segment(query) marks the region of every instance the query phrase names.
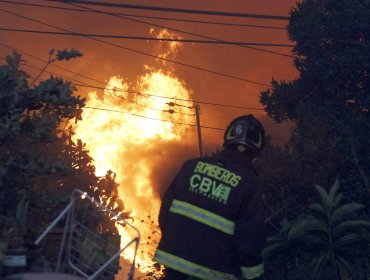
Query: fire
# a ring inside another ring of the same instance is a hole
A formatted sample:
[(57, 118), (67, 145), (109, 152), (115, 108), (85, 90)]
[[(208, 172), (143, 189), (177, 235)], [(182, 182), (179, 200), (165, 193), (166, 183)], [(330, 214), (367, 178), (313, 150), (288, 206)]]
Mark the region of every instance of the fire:
[[(175, 41), (169, 41), (164, 44), (159, 44), (160, 50), (157, 52), (161, 53), (158, 56), (165, 59), (176, 56), (176, 55), (182, 47), (183, 45), (182, 43)], [(150, 34), (156, 35), (156, 38), (161, 39), (165, 38), (174, 39), (183, 39), (182, 37), (175, 33), (169, 31), (169, 30), (165, 29), (161, 29), (157, 31), (153, 28), (150, 29)], [(165, 65), (165, 60), (160, 61)]]
[[(160, 205), (160, 200), (158, 196), (153, 190), (153, 185), (151, 181), (151, 154), (161, 148), (161, 144), (180, 141), (189, 131), (189, 127), (178, 123), (184, 123), (191, 124), (195, 123), (192, 105), (189, 101), (191, 93), (180, 80), (171, 73), (165, 73), (161, 70), (156, 70), (146, 67), (147, 73), (139, 78), (135, 90), (131, 90), (128, 82), (119, 77), (112, 77), (105, 88), (103, 97), (96, 92), (89, 92), (87, 106), (82, 115), (82, 120), (75, 129), (75, 137), (85, 142), (96, 167), (96, 173), (100, 176), (105, 175), (107, 171), (111, 170), (117, 174), (116, 180), (120, 184), (119, 194), (125, 205), (126, 210), (132, 211), (133, 223), (140, 231), (142, 238), (137, 259), (137, 263), (141, 272), (146, 272), (152, 265), (152, 257), (159, 237), (153, 238), (153, 231), (159, 231), (155, 226)], [(124, 257), (131, 260), (134, 253), (132, 246), (124, 251)], [(122, 243), (127, 243), (132, 237), (122, 230)]]

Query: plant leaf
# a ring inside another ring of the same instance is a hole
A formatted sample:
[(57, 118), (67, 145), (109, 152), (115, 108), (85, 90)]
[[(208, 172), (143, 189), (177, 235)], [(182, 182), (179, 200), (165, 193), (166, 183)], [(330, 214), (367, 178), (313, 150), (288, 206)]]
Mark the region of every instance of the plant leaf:
[(350, 221), (345, 221), (341, 223), (335, 227), (335, 231), (338, 233), (342, 232), (347, 230), (356, 231), (358, 227), (369, 227), (370, 229), (370, 222), (365, 220), (348, 220)]
[(313, 186), (315, 187), (319, 194), (321, 198), (321, 201), (325, 208), (330, 209), (330, 204), (328, 202), (328, 194), (324, 188), (318, 185)]
[(355, 203), (351, 203), (343, 205), (334, 210), (332, 217), (332, 222), (334, 223), (338, 222), (343, 219), (346, 215), (353, 213), (361, 209), (365, 208), (366, 207), (362, 204), (358, 203), (353, 202)]
[(354, 233), (350, 233), (346, 235), (345, 235), (338, 239), (334, 246), (337, 247), (343, 247), (351, 245), (354, 243), (357, 243), (362, 241), (363, 239), (358, 234)]
[(334, 205), (334, 201), (335, 201), (336, 194), (339, 188), (339, 181), (340, 180), (336, 179), (335, 183), (332, 185), (329, 191), (328, 197), (328, 201)]
[(327, 216), (327, 213), (325, 209), (321, 204), (317, 203), (314, 203), (309, 206), (309, 207), (311, 210), (316, 212), (325, 216)]
[(328, 227), (326, 223), (315, 218), (311, 216), (301, 219), (295, 224), (293, 226), (289, 232), (288, 235), (288, 240), (292, 240), (296, 239), (303, 238), (306, 233), (310, 231), (318, 231), (322, 233), (327, 234), (328, 230)]

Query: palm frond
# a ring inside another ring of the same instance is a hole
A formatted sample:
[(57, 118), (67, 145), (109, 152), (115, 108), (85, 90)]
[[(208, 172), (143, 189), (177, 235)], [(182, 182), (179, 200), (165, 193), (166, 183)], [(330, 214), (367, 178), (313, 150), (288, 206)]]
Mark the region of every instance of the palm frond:
[(351, 265), (345, 259), (338, 255), (335, 255), (335, 259), (337, 259), (337, 265), (339, 270), (342, 275), (344, 274), (348, 275), (348, 273), (352, 273)]
[(265, 247), (262, 252), (263, 259), (270, 259), (283, 254), (280, 253), (285, 252), (286, 252), (286, 247), (284, 243), (273, 243), (275, 244), (270, 244)]
[(292, 227), (288, 234), (288, 239), (291, 240), (302, 238), (309, 232), (317, 232), (317, 234), (328, 234), (328, 226), (326, 222), (318, 219), (312, 216), (308, 216), (304, 218), (303, 218), (295, 223)]
[(356, 233), (350, 233), (341, 237), (335, 242), (334, 246), (337, 248), (353, 245), (354, 243), (358, 243), (363, 241), (363, 238), (359, 235)]
[(334, 199), (334, 204), (335, 206), (339, 205), (343, 198), (343, 194), (342, 193), (338, 193)]
[(336, 223), (344, 219), (345, 216), (349, 214), (353, 213), (366, 207), (365, 206), (365, 205), (358, 203), (353, 202), (355, 203), (349, 203), (341, 206), (334, 210), (331, 220), (332, 220), (332, 223)]
[(315, 188), (318, 192), (321, 198), (321, 201), (325, 208), (329, 209), (330, 206), (328, 202), (328, 194), (324, 188), (318, 185), (313, 186), (315, 187)]
[(328, 256), (326, 254), (322, 254), (317, 257), (318, 258), (314, 258), (313, 257), (311, 265), (312, 264), (314, 268), (313, 267), (313, 272), (315, 275), (319, 275), (321, 271), (325, 265), (325, 264), (328, 260)]
[(327, 216), (327, 212), (323, 206), (321, 205), (323, 204), (318, 203), (314, 203), (309, 206), (310, 210), (314, 211), (315, 212), (325, 216), (325, 217)]
[(337, 178), (336, 180), (332, 186), (331, 187), (329, 191), (328, 198), (328, 202), (332, 204), (334, 207), (334, 203), (336, 196), (337, 192), (339, 188), (339, 181)]
[(370, 222), (365, 220), (361, 220), (357, 219), (359, 220), (353, 220), (345, 221), (336, 226), (334, 229), (335, 234), (339, 234), (349, 230), (353, 232), (354, 231), (355, 231), (360, 227), (364, 227), (370, 229)]

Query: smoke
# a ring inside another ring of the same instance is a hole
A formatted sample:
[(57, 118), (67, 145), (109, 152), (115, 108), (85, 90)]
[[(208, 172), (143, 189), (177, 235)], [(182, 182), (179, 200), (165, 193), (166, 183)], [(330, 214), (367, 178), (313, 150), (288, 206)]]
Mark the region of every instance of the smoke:
[[(158, 198), (162, 196), (178, 170), (184, 161), (192, 157), (198, 156), (197, 152), (194, 148), (194, 143), (190, 143), (190, 139), (185, 138), (178, 142), (160, 141), (156, 140), (155, 143), (148, 143), (144, 145), (130, 145), (126, 148), (128, 152), (122, 155), (122, 161), (126, 159), (135, 159), (135, 161), (130, 161), (130, 164), (116, 171), (126, 177), (126, 182), (135, 182), (129, 174), (134, 174), (131, 176), (136, 176), (139, 167), (142, 163), (149, 169), (148, 178), (148, 183), (147, 188), (153, 191), (155, 197)], [(122, 188), (131, 188), (123, 182), (122, 184)], [(143, 196), (143, 201), (148, 199), (148, 197)]]

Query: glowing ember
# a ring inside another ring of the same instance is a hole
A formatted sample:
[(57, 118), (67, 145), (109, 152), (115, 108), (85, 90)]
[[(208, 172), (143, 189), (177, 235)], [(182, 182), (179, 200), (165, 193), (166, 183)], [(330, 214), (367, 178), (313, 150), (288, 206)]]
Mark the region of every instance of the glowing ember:
[[(120, 197), (124, 202), (127, 211), (132, 211), (133, 223), (141, 231), (142, 243), (139, 247), (139, 254), (136, 259), (141, 272), (146, 272), (152, 265), (151, 258), (159, 238), (153, 238), (153, 233), (158, 230), (152, 222), (156, 221), (161, 200), (154, 194), (151, 179), (151, 171), (150, 164), (153, 159), (148, 151), (160, 150), (161, 143), (180, 140), (188, 131), (189, 127), (174, 123), (195, 123), (193, 113), (188, 107), (193, 105), (189, 102), (181, 101), (175, 99), (190, 99), (190, 93), (180, 81), (170, 73), (164, 73), (159, 70), (154, 71), (147, 67), (148, 73), (138, 79), (136, 91), (128, 91), (129, 87), (127, 82), (118, 77), (112, 77), (105, 89), (104, 96), (100, 96), (95, 92), (90, 92), (88, 97), (87, 106), (91, 109), (85, 109), (82, 116), (82, 120), (75, 129), (75, 137), (86, 143), (87, 147), (95, 161), (97, 175), (104, 176), (109, 169), (117, 173), (117, 181), (120, 185), (119, 190)], [(122, 236), (122, 244), (127, 243), (131, 238), (126, 232), (119, 232)], [(124, 257), (131, 260), (133, 255), (133, 248), (128, 248), (124, 253)], [(105, 110), (100, 110), (90, 108), (100, 108)]]

